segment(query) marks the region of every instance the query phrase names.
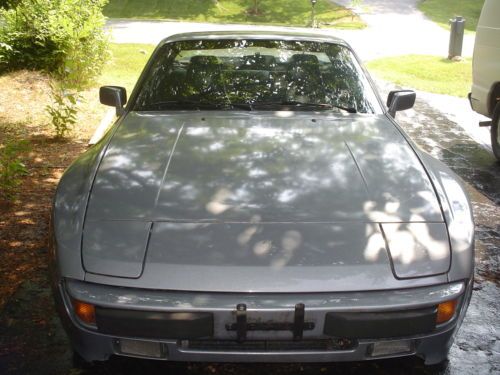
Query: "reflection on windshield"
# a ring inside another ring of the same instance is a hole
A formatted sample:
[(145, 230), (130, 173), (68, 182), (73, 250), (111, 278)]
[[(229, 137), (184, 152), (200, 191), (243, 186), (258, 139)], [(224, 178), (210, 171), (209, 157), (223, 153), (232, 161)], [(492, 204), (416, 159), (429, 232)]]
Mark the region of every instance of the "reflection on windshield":
[(232, 108), (270, 110), (282, 109), (301, 110), (342, 109), (350, 112), (373, 113), (381, 111), (372, 90), (361, 69), (348, 48), (337, 44), (314, 42), (264, 40), (205, 40), (201, 41), (186, 41), (170, 43), (163, 46), (155, 56), (155, 60), (139, 93), (134, 109), (140, 111), (150, 111), (176, 109), (228, 109)]

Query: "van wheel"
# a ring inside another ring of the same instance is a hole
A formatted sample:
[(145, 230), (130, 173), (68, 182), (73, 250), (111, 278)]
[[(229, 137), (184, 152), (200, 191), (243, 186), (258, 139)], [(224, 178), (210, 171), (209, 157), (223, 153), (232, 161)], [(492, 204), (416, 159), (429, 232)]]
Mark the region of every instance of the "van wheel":
[(491, 128), (491, 139), (492, 149), (494, 154), (496, 158), (500, 161), (500, 101), (496, 106), (494, 111)]

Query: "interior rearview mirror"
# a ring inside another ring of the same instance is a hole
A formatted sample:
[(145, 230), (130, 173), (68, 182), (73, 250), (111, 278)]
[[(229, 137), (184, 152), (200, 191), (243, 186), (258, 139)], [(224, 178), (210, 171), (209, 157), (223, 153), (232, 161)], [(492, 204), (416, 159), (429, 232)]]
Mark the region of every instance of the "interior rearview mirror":
[(416, 99), (416, 93), (412, 90), (396, 90), (390, 92), (388, 96), (387, 103), (389, 113), (394, 119), (397, 111), (401, 111), (409, 109), (413, 107)]
[(115, 107), (117, 116), (120, 116), (124, 111), (123, 107), (127, 101), (127, 96), (125, 87), (115, 86), (101, 86), (99, 92), (99, 97), (102, 104)]

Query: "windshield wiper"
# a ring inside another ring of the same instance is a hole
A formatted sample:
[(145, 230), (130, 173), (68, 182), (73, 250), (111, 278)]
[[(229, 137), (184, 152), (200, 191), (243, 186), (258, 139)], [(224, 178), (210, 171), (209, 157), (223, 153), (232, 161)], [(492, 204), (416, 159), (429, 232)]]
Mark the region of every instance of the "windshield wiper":
[(219, 103), (206, 101), (186, 100), (173, 100), (169, 101), (165, 101), (157, 102), (144, 106), (143, 110), (158, 110), (175, 108), (176, 109), (195, 109), (199, 110), (204, 109), (228, 109), (237, 108), (247, 110), (252, 110), (252, 105), (249, 103), (237, 103), (221, 102)]
[(145, 111), (149, 110), (180, 109), (194, 109), (198, 110), (207, 109), (219, 109), (226, 110), (235, 108), (247, 110), (252, 110), (256, 107), (292, 107), (310, 110), (316, 109), (325, 110), (336, 108), (352, 113), (357, 113), (356, 109), (352, 107), (346, 107), (325, 103), (304, 102), (298, 101), (276, 101), (262, 102), (246, 103), (236, 102), (238, 103), (222, 102), (218, 103), (214, 102), (204, 101), (189, 100), (173, 100), (157, 102), (149, 104), (140, 109)]
[(255, 107), (263, 107), (270, 106), (272, 107), (279, 106), (303, 108), (311, 108), (330, 109), (333, 107), (329, 104), (317, 103), (312, 102), (290, 101), (264, 101), (260, 102), (254, 102), (253, 105)]
[(346, 107), (338, 105), (332, 105), (332, 107), (340, 109), (346, 111), (350, 113), (357, 113), (357, 109), (353, 107)]
[(298, 101), (277, 101), (273, 102), (258, 102), (251, 104), (255, 107), (277, 106), (292, 107), (307, 109), (317, 109), (326, 110), (336, 108), (346, 111), (350, 113), (357, 113), (355, 108), (339, 106), (340, 105), (334, 105), (327, 103), (304, 102)]
[(168, 101), (164, 101), (148, 104), (141, 109), (144, 110), (158, 110), (175, 108), (176, 109), (198, 109), (196, 110), (205, 109), (221, 109), (229, 107), (229, 103), (218, 103), (206, 101), (186, 100), (170, 100)]

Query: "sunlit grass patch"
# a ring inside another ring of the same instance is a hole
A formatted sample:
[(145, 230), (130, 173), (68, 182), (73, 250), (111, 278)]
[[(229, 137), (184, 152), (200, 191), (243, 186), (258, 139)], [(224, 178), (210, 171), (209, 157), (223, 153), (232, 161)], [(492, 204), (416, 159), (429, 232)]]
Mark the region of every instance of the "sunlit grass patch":
[(419, 3), (419, 8), (428, 18), (437, 23), (443, 28), (450, 29), (449, 20), (457, 16), (463, 16), (466, 20), (465, 27), (467, 31), (473, 32), (476, 30), (481, 11), (485, 0), (424, 0)]
[(472, 78), (472, 59), (468, 58), (461, 61), (452, 61), (438, 56), (416, 55), (406, 55), (402, 56), (383, 58), (371, 61), (367, 63), (368, 69), (375, 75), (385, 80), (393, 82), (404, 87), (409, 87), (428, 92), (442, 94), (451, 95), (459, 97), (465, 97), (470, 90)]
[[(260, 0), (259, 5), (259, 10), (257, 14), (251, 10), (254, 1), (242, 0), (207, 0), (187, 1), (181, 0), (159, 1), (127, 0), (110, 0), (104, 11), (106, 17), (115, 18), (166, 19), (171, 20), (199, 22), (245, 24), (259, 24), (306, 27), (311, 23), (311, 0)], [(357, 29), (365, 27), (364, 22), (352, 11), (326, 0), (317, 1), (315, 12), (317, 20), (322, 27), (352, 28)]]
[(146, 44), (111, 44), (110, 48), (112, 53), (112, 56), (110, 60), (105, 66), (101, 75), (98, 79), (98, 85), (116, 85), (125, 87), (128, 93), (130, 93), (134, 86), (151, 54), (154, 49), (154, 46)]

